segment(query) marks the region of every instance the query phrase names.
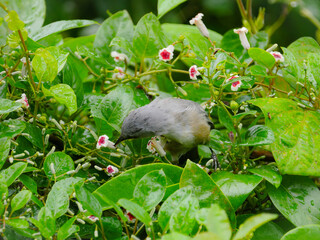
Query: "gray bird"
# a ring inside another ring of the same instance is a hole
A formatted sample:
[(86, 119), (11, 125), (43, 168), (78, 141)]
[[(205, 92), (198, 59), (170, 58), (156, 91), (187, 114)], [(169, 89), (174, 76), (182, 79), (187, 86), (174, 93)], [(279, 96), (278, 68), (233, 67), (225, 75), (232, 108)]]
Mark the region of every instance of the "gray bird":
[(158, 136), (162, 136), (162, 146), (165, 151), (170, 153), (172, 157), (172, 160), (175, 164), (181, 156), (193, 148), (200, 144), (205, 144), (209, 142), (209, 135), (213, 125), (207, 114), (204, 110), (198, 103), (188, 100), (173, 98), (167, 98), (163, 99), (157, 99), (146, 105), (132, 111), (124, 120), (121, 130), (121, 134), (115, 145), (126, 139), (140, 138)]

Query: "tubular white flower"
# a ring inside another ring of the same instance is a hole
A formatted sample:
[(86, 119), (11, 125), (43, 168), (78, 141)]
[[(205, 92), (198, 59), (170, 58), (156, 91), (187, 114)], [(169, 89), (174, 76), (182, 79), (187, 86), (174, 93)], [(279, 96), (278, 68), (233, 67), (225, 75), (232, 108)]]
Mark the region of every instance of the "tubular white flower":
[(197, 70), (200, 69), (195, 65), (191, 66), (189, 69), (189, 73), (190, 79), (195, 80), (197, 80), (197, 76), (201, 75), (199, 74), (201, 73)]
[(101, 136), (100, 136), (97, 143), (96, 148), (99, 149), (102, 147), (106, 147), (108, 146), (108, 142), (109, 138), (107, 135), (103, 135)]
[(160, 60), (165, 61), (165, 62), (169, 61), (173, 58), (174, 46), (172, 45), (170, 45), (166, 48), (162, 48), (164, 49), (159, 50), (159, 54), (158, 55)]
[(205, 15), (202, 13), (198, 13), (195, 17), (190, 20), (189, 23), (192, 25), (196, 25), (197, 29), (198, 28), (200, 32), (204, 37), (209, 38), (209, 33), (207, 28), (204, 23), (203, 24), (202, 17)]
[(277, 62), (284, 62), (284, 58), (282, 54), (279, 52), (275, 51), (271, 51), (270, 54), (272, 54), (276, 61)]
[(124, 69), (120, 67), (116, 67), (115, 70), (115, 72), (112, 76), (113, 79), (123, 79), (125, 76)]
[(123, 61), (128, 62), (128, 58), (126, 54), (120, 53), (119, 53), (116, 51), (112, 51), (111, 53), (111, 57), (113, 57), (115, 62)]
[(244, 27), (238, 29), (234, 29), (234, 33), (239, 34), (239, 37), (242, 45), (245, 49), (249, 49), (250, 48), (250, 44), (246, 36), (246, 33), (248, 33), (248, 29)]

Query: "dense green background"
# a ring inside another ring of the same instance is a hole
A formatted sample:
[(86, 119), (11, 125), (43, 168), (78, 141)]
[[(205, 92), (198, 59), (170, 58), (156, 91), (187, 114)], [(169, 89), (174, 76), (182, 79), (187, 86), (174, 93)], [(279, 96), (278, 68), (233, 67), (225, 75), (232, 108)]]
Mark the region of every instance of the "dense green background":
[[(108, 17), (107, 11), (114, 13), (120, 10), (126, 9), (129, 13), (135, 23), (146, 13), (150, 12), (157, 13), (157, 0), (151, 0), (66, 0), (46, 0), (47, 8), (47, 15), (45, 24), (64, 19), (93, 19), (101, 22)], [(241, 17), (235, 0), (191, 0), (182, 4), (161, 19), (162, 23), (167, 22), (188, 24), (189, 20), (198, 12), (205, 13), (204, 21), (209, 28), (221, 34), (223, 34), (230, 29), (241, 25)], [(286, 46), (300, 37), (305, 36), (315, 37), (316, 27), (308, 20), (300, 15), (300, 9), (297, 7), (291, 10), (283, 24), (275, 33), (271, 38), (271, 42), (276, 42), (281, 46)], [(285, 6), (285, 4), (275, 0), (271, 1), (263, 0), (253, 1), (253, 15), (257, 17), (259, 7), (266, 7), (265, 25), (269, 26), (276, 21)], [(304, 0), (302, 1), (296, 1), (308, 8), (319, 20), (320, 10), (320, 1), (316, 0)], [(73, 36), (80, 34), (87, 35), (88, 28), (79, 32), (75, 31), (67, 33)], [(291, 2), (288, 0), (282, 0), (282, 2)], [(96, 32), (92, 29), (92, 33)]]

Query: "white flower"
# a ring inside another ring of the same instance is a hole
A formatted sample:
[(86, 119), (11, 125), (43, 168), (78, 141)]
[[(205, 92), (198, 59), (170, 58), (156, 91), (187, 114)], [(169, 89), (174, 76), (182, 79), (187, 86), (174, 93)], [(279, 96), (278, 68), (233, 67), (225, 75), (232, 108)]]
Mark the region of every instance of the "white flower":
[(174, 46), (172, 45), (170, 45), (166, 48), (162, 48), (164, 49), (159, 50), (159, 59), (166, 62), (171, 60), (173, 57)]
[(240, 80), (233, 82), (231, 85), (231, 90), (234, 91), (238, 91), (238, 90), (242, 84), (241, 80)]
[(97, 143), (96, 148), (99, 149), (102, 147), (108, 147), (109, 141), (109, 137), (107, 135), (104, 135), (100, 136)]
[(86, 217), (93, 222), (95, 222), (99, 220), (99, 218), (93, 215), (89, 215), (91, 216)]
[(190, 79), (195, 80), (197, 80), (197, 76), (201, 75), (200, 74), (199, 70), (198, 72), (199, 68), (195, 65), (191, 66), (189, 69), (189, 73)]
[(128, 58), (126, 54), (120, 53), (116, 52), (118, 51), (113, 51), (112, 50), (111, 55), (114, 59), (115, 62), (123, 61), (128, 62)]
[(200, 32), (204, 37), (209, 38), (209, 34), (208, 30), (202, 20), (202, 17), (205, 15), (201, 13), (198, 13), (195, 17), (190, 20), (189, 23), (192, 25), (196, 25)]
[(277, 62), (284, 62), (284, 58), (282, 54), (279, 52), (275, 51), (271, 51), (270, 54), (272, 54), (276, 61)]
[(106, 172), (108, 176), (113, 176), (117, 173), (119, 172), (118, 168), (111, 165), (108, 165), (105, 171), (106, 171)]
[(166, 153), (163, 148), (160, 141), (157, 137), (152, 137), (151, 140), (148, 141), (147, 148), (152, 154), (158, 153), (161, 156), (165, 156), (166, 154)]
[[(237, 80), (239, 81), (234, 81), (231, 85), (231, 90), (233, 91), (237, 91), (240, 87), (242, 84), (241, 80)], [(226, 80), (228, 82), (234, 79), (239, 77), (238, 75), (234, 75), (232, 76)]]
[(234, 29), (234, 33), (239, 34), (239, 37), (242, 45), (245, 49), (249, 49), (250, 47), (250, 42), (249, 44), (248, 40), (246, 36), (246, 33), (248, 33), (248, 29), (244, 27), (238, 29)]
[(116, 67), (115, 70), (115, 72), (112, 76), (113, 79), (122, 79), (126, 76), (125, 75), (123, 68), (119, 67)]
[(21, 99), (17, 100), (16, 102), (22, 103), (24, 107), (29, 108), (29, 105), (28, 100), (25, 93), (24, 92), (21, 96)]

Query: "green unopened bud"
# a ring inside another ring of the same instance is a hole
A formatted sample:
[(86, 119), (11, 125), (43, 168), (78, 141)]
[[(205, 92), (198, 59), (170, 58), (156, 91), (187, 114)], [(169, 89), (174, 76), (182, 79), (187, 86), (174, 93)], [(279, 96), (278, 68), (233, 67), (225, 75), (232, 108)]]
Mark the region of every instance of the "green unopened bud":
[(185, 96), (189, 95), (187, 93), (183, 88), (179, 87), (176, 89)]
[(238, 110), (239, 106), (240, 105), (236, 102), (232, 100), (230, 103), (230, 108), (234, 111)]
[(46, 117), (47, 116), (42, 116), (44, 115), (41, 116), (38, 118), (39, 122), (45, 124), (47, 120)]
[(257, 19), (255, 21), (255, 25), (258, 31), (259, 30), (262, 28), (263, 28), (264, 24), (265, 8), (259, 8), (259, 13)]
[(214, 90), (214, 94), (217, 98), (220, 94), (220, 92), (216, 90), (215, 92)]
[(180, 35), (178, 40), (181, 41), (182, 41), (186, 38), (185, 37), (184, 35)]

